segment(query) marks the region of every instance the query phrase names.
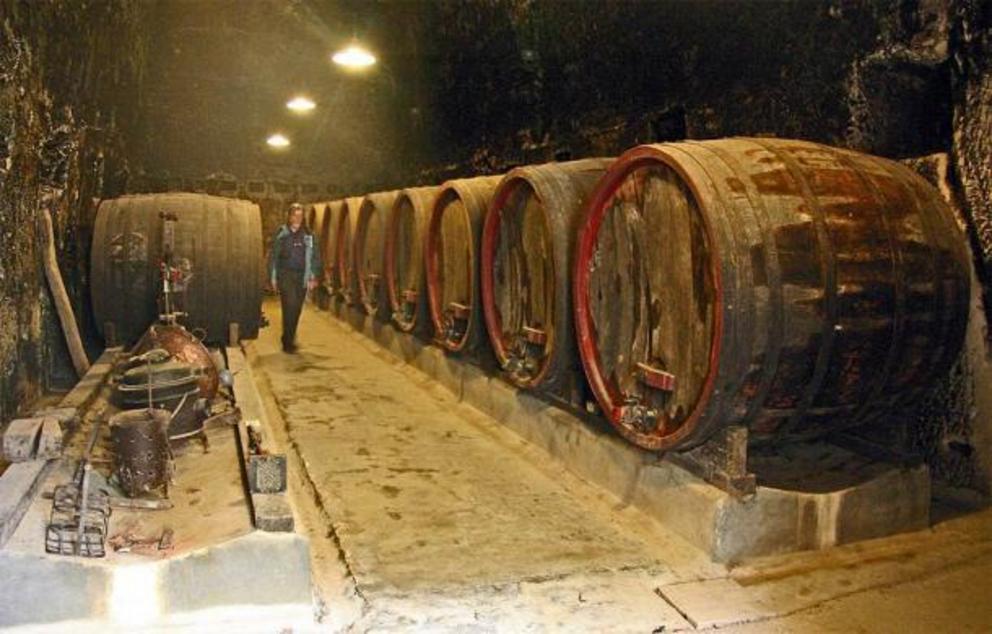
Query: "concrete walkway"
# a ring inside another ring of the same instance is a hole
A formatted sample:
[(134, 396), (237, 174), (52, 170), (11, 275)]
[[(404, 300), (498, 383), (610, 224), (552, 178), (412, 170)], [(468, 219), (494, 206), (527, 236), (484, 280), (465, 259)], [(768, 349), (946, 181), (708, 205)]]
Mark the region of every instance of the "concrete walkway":
[[(976, 601), (970, 609), (955, 606), (956, 632), (992, 624), (987, 579), (992, 568), (988, 513), (947, 529), (879, 541), (884, 554), (872, 557), (871, 545), (776, 560), (735, 571), (710, 563), (702, 554), (640, 513), (570, 474), (497, 423), (466, 406), (408, 366), (399, 363), (328, 314), (308, 307), (302, 317), (299, 354), (287, 355), (278, 350), (278, 327), (266, 329), (248, 352), (264, 391), (270, 390), (276, 441), (285, 443), (295, 466), (302, 526), (309, 529), (326, 626), (356, 630), (609, 631), (647, 632), (734, 626), (753, 631), (871, 631), (929, 631), (914, 605), (921, 593), (930, 597), (927, 614), (940, 602), (941, 569), (952, 588)], [(899, 616), (900, 628), (883, 628), (870, 614), (830, 609), (844, 603), (881, 606)], [(907, 589), (907, 600), (893, 599), (893, 585), (932, 582), (935, 588)], [(273, 324), (279, 323), (278, 305), (270, 300), (264, 308)], [(910, 554), (929, 549), (935, 561)], [(830, 579), (820, 568), (847, 578)], [(870, 599), (880, 587), (884, 601)], [(917, 577), (906, 568), (915, 561)]]
[[(404, 367), (372, 354), (327, 315), (307, 309), (301, 322), (299, 354), (287, 355), (278, 350), (278, 329), (267, 329), (257, 342), (256, 368), (266, 376), (290, 438), (304, 460), (360, 594), (372, 607), (372, 625), (468, 625), (481, 623), (525, 625), (516, 618), (546, 624), (559, 595), (572, 599), (560, 607), (562, 619), (574, 620), (573, 610), (587, 604), (595, 620), (609, 612), (631, 616), (630, 632), (685, 625), (684, 619), (654, 591), (659, 585), (679, 579), (672, 567), (705, 575), (717, 569), (692, 547), (658, 531), (652, 521), (632, 509), (617, 509), (615, 501), (547, 461), (510, 432), (463, 405)], [(276, 321), (272, 304), (265, 307), (271, 321)]]

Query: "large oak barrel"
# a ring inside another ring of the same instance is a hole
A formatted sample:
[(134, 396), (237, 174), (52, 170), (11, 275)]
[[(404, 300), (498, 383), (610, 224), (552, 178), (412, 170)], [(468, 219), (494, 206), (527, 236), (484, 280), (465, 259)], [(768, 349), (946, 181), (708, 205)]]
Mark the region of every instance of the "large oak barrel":
[(479, 257), (482, 225), (486, 210), (500, 180), (499, 175), (448, 181), (443, 185), (434, 202), (425, 240), (425, 263), (428, 304), (435, 333), (435, 339), (443, 348), (455, 352), (471, 350), (481, 341), (483, 325), (481, 315), (479, 283)]
[(404, 188), (398, 194), (390, 214), (387, 230), (385, 261), (386, 286), (393, 323), (403, 332), (426, 334), (430, 318), (427, 306), (423, 248), (427, 226), (436, 195), (440, 191), (439, 187)]
[[(322, 235), (322, 231), (328, 212), (328, 202), (316, 202), (307, 206), (305, 221), (306, 226), (313, 234), (320, 257), (322, 265), (322, 270), (317, 272), (318, 278), (323, 282), (324, 245), (321, 239)], [(322, 300), (322, 295), (319, 288), (318, 290), (310, 294), (310, 298), (319, 305)]]
[(588, 381), (609, 419), (625, 438), (648, 449), (689, 448), (722, 426), (746, 423), (755, 441), (812, 437), (851, 426), (879, 421), (920, 397), (959, 355), (967, 318), (969, 275), (964, 238), (945, 202), (924, 180), (904, 166), (888, 160), (802, 141), (737, 138), (639, 147), (622, 155), (604, 176), (590, 201), (579, 239), (574, 272), (576, 335)]
[(287, 210), (280, 199), (262, 198), (257, 201), (260, 210), (263, 244), (262, 267), (260, 267), (260, 278), (264, 289), (269, 283), (269, 274), (267, 267), (272, 247), (272, 242), (279, 227), (285, 223)]
[(337, 222), (335, 256), (335, 265), (336, 293), (348, 304), (355, 304), (358, 300), (357, 284), (354, 275), (353, 245), (356, 226), (362, 202), (362, 197), (350, 197), (342, 201)]
[(355, 231), (354, 248), (355, 275), (359, 299), (367, 314), (388, 319), (388, 301), (386, 297), (384, 274), (384, 254), (386, 227), (389, 214), (398, 192), (393, 191), (369, 194), (364, 199), (360, 208)]
[(327, 210), (327, 202), (316, 202), (308, 205), (306, 209), (305, 222), (306, 226), (314, 235), (319, 237), (320, 229), (323, 223)]
[(230, 322), (238, 322), (241, 337), (257, 337), (261, 312), (260, 308), (263, 273), (262, 240), (259, 207), (248, 201), (199, 194), (169, 193), (127, 196), (101, 202), (97, 214), (91, 253), (91, 297), (96, 323), (104, 337), (109, 324), (119, 341), (134, 342), (157, 317), (161, 282), (159, 264), (163, 255), (163, 212), (176, 215), (174, 239), (176, 261), (188, 260), (192, 273), (186, 293), (185, 310), (190, 314), (184, 321), (188, 328), (205, 330), (207, 340), (220, 342), (227, 340)]
[(326, 203), (323, 221), (318, 232), (318, 240), (320, 245), (323, 270), (323, 285), (330, 295), (336, 294), (338, 287), (337, 283), (336, 264), (338, 222), (343, 201), (338, 200)]
[(571, 269), (574, 244), (585, 201), (613, 159), (589, 159), (577, 161), (515, 168), (499, 184), (484, 221), (480, 261), (481, 300), (487, 328), (495, 356), (511, 382), (522, 388), (537, 388), (567, 396), (573, 389), (576, 377), (582, 374), (574, 342), (571, 294)]

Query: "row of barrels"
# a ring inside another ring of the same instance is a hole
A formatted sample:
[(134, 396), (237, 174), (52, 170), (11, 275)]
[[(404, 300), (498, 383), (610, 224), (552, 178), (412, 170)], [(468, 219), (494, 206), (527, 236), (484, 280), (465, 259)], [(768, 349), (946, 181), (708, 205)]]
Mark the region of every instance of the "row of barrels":
[(405, 189), (313, 205), (308, 218), (322, 245), (326, 284), (331, 293), (406, 332), (425, 331), (451, 354), (477, 350), (486, 338), (507, 379), (521, 388), (554, 392), (583, 374), (608, 420), (629, 441), (653, 451), (697, 446), (721, 426), (747, 424), (755, 441), (817, 437), (853, 425), (881, 423), (919, 398), (956, 359), (962, 346), (969, 303), (969, 259), (961, 229), (941, 196), (917, 174), (894, 161), (808, 142), (760, 137), (640, 146), (615, 159), (593, 159), (516, 168), (504, 175), (452, 180), (440, 186)]
[[(335, 295), (408, 332), (427, 334), (454, 354), (481, 350), (486, 339), (508, 380), (523, 388), (554, 392), (584, 377), (609, 421), (631, 442), (655, 450), (692, 447), (723, 425), (746, 424), (755, 440), (817, 436), (849, 426), (884, 421), (925, 393), (959, 355), (968, 314), (970, 269), (963, 234), (941, 196), (913, 171), (889, 160), (806, 142), (739, 138), (638, 147), (613, 160), (599, 159), (518, 168), (501, 177), (483, 177), (314, 205), (309, 220), (321, 238), (327, 287)], [(182, 294), (189, 325), (215, 341), (225, 341), (233, 322), (243, 337), (254, 337), (260, 324), (261, 232), (258, 207), (246, 201), (178, 193), (124, 197), (100, 202), (94, 232), (90, 278), (94, 317), (106, 337), (133, 342), (156, 319), (164, 242), (174, 243), (174, 257), (187, 267), (188, 290)]]

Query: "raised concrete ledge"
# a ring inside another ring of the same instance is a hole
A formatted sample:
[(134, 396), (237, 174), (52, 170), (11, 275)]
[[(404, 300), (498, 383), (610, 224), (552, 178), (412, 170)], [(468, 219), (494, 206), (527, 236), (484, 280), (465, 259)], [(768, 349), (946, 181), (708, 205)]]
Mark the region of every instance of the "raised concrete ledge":
[(881, 468), (872, 478), (826, 493), (795, 491), (762, 486), (760, 476), (756, 494), (747, 499), (738, 499), (657, 455), (637, 448), (613, 433), (606, 425), (584, 420), (533, 395), (521, 391), (483, 369), (345, 306), (330, 312), (367, 341), (370, 350), (385, 350), (440, 383), (461, 401), (494, 418), (531, 443), (541, 447), (572, 472), (614, 494), (625, 503), (638, 508), (721, 562), (735, 562), (751, 557), (819, 548), (926, 528), (929, 524), (930, 478), (926, 466)]
[(100, 589), (110, 589), (113, 572), (110, 568), (41, 554), (30, 554), (4, 550), (0, 554), (0, 567), (3, 571), (3, 583), (0, 589), (0, 627), (7, 628), (18, 625), (54, 623), (89, 618), (93, 615), (104, 615), (108, 613), (107, 592)]
[[(256, 379), (243, 349), (239, 346), (229, 346), (225, 350), (228, 366), (234, 377), (233, 390), (244, 421), (256, 420), (261, 426), (263, 446), (268, 448), (272, 441), (272, 429), (258, 390)], [(256, 528), (271, 532), (292, 532), (295, 527), (295, 516), (286, 491), (267, 493), (248, 491), (253, 524)], [(239, 454), (239, 460), (247, 460), (247, 456)], [(241, 452), (248, 451), (243, 445)], [(243, 432), (243, 426), (238, 427)], [(248, 442), (245, 437), (242, 442)]]
[[(66, 476), (57, 469), (69, 469), (65, 459), (19, 463), (5, 471), (3, 481), (16, 479), (19, 487), (0, 487), (0, 500), (13, 496), (21, 506), (16, 522), (0, 516), (3, 531), (9, 524), (12, 538), (0, 551), (0, 629), (18, 627), (64, 631), (131, 631), (137, 626), (159, 628), (187, 625), (217, 624), (217, 631), (244, 631), (246, 624), (267, 631), (280, 631), (287, 627), (313, 626), (313, 603), (308, 538), (294, 533), (269, 533), (251, 530), (246, 518), (243, 533), (226, 521), (210, 535), (223, 534), (217, 541), (202, 538), (208, 545), (156, 557), (108, 552), (106, 559), (92, 559), (51, 555), (44, 553), (44, 529), (51, 504), (36, 493)], [(115, 350), (109, 350), (60, 404), (79, 412), (88, 407), (106, 379)], [(253, 416), (261, 418), (265, 411), (252, 388), (238, 394)], [(211, 456), (236, 458), (233, 435), (226, 444), (213, 437)], [(242, 360), (243, 380), (253, 381), (251, 370)], [(205, 526), (196, 514), (192, 518), (201, 536)], [(129, 518), (119, 519), (117, 511), (111, 521), (111, 535), (115, 529), (115, 518), (126, 524)], [(234, 433), (226, 428), (216, 428), (216, 437)], [(204, 466), (199, 456), (193, 456), (191, 468)], [(242, 497), (240, 476), (234, 486)], [(130, 610), (129, 603), (140, 603), (140, 609)], [(191, 474), (179, 461), (181, 474)], [(182, 536), (183, 527), (170, 523)], [(228, 513), (239, 513), (227, 504)]]
[[(312, 621), (312, 601), (308, 540), (296, 534), (273, 534), (256, 531), (235, 539), (170, 559), (122, 565), (99, 560), (0, 551), (0, 569), (4, 570), (0, 598), (0, 628), (22, 625), (64, 624), (70, 621), (152, 627), (184, 622), (184, 614), (241, 605), (250, 606), (251, 613), (243, 614), (245, 622), (256, 616), (265, 620), (265, 609), (293, 607), (289, 612)], [(131, 611), (122, 602), (139, 600), (143, 603), (140, 612)]]
[(164, 561), (160, 577), (162, 614), (174, 614), (230, 605), (247, 604), (254, 606), (297, 604), (312, 606), (309, 542), (305, 537), (294, 533), (271, 533), (255, 531), (241, 537), (185, 556)]

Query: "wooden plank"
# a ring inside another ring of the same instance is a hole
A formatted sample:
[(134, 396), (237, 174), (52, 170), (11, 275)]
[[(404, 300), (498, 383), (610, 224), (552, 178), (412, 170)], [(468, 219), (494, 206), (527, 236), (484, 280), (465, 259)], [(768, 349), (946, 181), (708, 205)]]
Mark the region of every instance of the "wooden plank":
[(269, 429), (269, 424), (262, 401), (257, 391), (252, 370), (241, 348), (236, 346), (226, 347), (226, 356), (229, 370), (233, 377), (233, 390), (237, 404), (245, 420), (256, 420), (260, 421), (262, 429)]
[(79, 411), (85, 410), (95, 397), (99, 389), (106, 380), (113, 366), (114, 358), (123, 351), (123, 347), (113, 347), (105, 350), (87, 373), (59, 403), (59, 408), (73, 408)]
[[(364, 266), (366, 278), (378, 280), (382, 276), (383, 268), (384, 228), (384, 218), (385, 211), (376, 207), (371, 213), (365, 229)], [(374, 292), (374, 288), (369, 288), (369, 292)], [(374, 296), (369, 299), (376, 300), (379, 299)]]
[(494, 256), (494, 294), (502, 325), (502, 335), (509, 345), (513, 345), (529, 329), (544, 331), (546, 341), (548, 336), (554, 336), (555, 287), (553, 246), (548, 231), (544, 208), (529, 185), (519, 185), (512, 192), (502, 210), (497, 247)]
[(495, 303), (501, 320), (501, 335), (511, 346), (514, 338), (524, 320), (521, 310), (523, 303), (523, 291), (521, 282), (522, 272), (519, 220), (520, 187), (516, 189), (502, 209), (498, 236), (494, 254), (493, 273)]
[[(29, 462), (14, 464), (8, 467), (0, 477), (0, 547), (3, 546), (16, 529), (48, 474), (56, 463), (56, 460), (37, 460)], [(88, 407), (108, 377), (112, 368), (114, 359), (122, 348), (107, 348), (85, 375), (67, 395), (59, 402), (59, 409), (64, 410), (72, 409), (79, 413)], [(69, 412), (63, 412), (63, 416), (67, 416)]]
[(423, 237), (418, 228), (416, 212), (406, 196), (397, 212), (398, 216), (394, 249), (396, 284), (398, 288), (403, 289), (403, 300), (409, 302), (411, 301), (406, 294), (410, 290), (413, 294), (413, 302), (416, 302), (420, 290), (422, 265), (420, 261), (423, 257), (421, 247)]
[(13, 463), (23, 462), (33, 460), (38, 446), (38, 440), (44, 419), (39, 417), (13, 419), (8, 425), (3, 434), (3, 456), (6, 461)]
[(60, 458), (63, 448), (63, 432), (59, 421), (53, 417), (44, 417), (38, 440), (38, 446), (36, 455), (37, 459), (46, 460)]
[(527, 199), (525, 208), (521, 210), (521, 239), (523, 266), (523, 277), (521, 281), (525, 295), (522, 326), (538, 326), (548, 330), (552, 329), (554, 321), (551, 311), (554, 304), (554, 277), (552, 245), (547, 232), (544, 211), (538, 199), (532, 196)]
[(658, 166), (651, 169), (644, 179), (642, 208), (645, 220), (650, 300), (653, 309), (648, 357), (651, 364), (677, 377), (674, 390), (666, 405), (667, 415), (677, 423), (690, 414), (709, 370), (709, 350), (712, 326), (712, 283), (708, 278), (708, 251), (700, 219), (701, 212), (693, 196), (679, 176), (667, 167)]
[(614, 377), (619, 359), (619, 338), (623, 322), (630, 319), (633, 311), (622, 282), (626, 274), (621, 274), (625, 267), (625, 253), (619, 249), (619, 229), (623, 226), (618, 220), (617, 206), (613, 206), (607, 211), (598, 236), (596, 252), (592, 264), (593, 268), (590, 273), (590, 303), (604, 377)]
[(53, 408), (47, 408), (35, 411), (33, 415), (43, 417), (48, 417), (56, 419), (64, 431), (75, 428), (79, 421), (79, 413), (76, 408), (71, 408), (55, 407)]
[(720, 430), (699, 447), (683, 452), (670, 452), (666, 454), (665, 459), (684, 468), (700, 478), (736, 497), (746, 497), (754, 494), (756, 490), (756, 476), (748, 472), (747, 463), (747, 447), (748, 429), (742, 426), (732, 426)]
[(0, 478), (0, 548), (13, 535), (25, 513), (38, 492), (54, 461), (36, 460), (27, 462), (16, 463), (8, 466)]

